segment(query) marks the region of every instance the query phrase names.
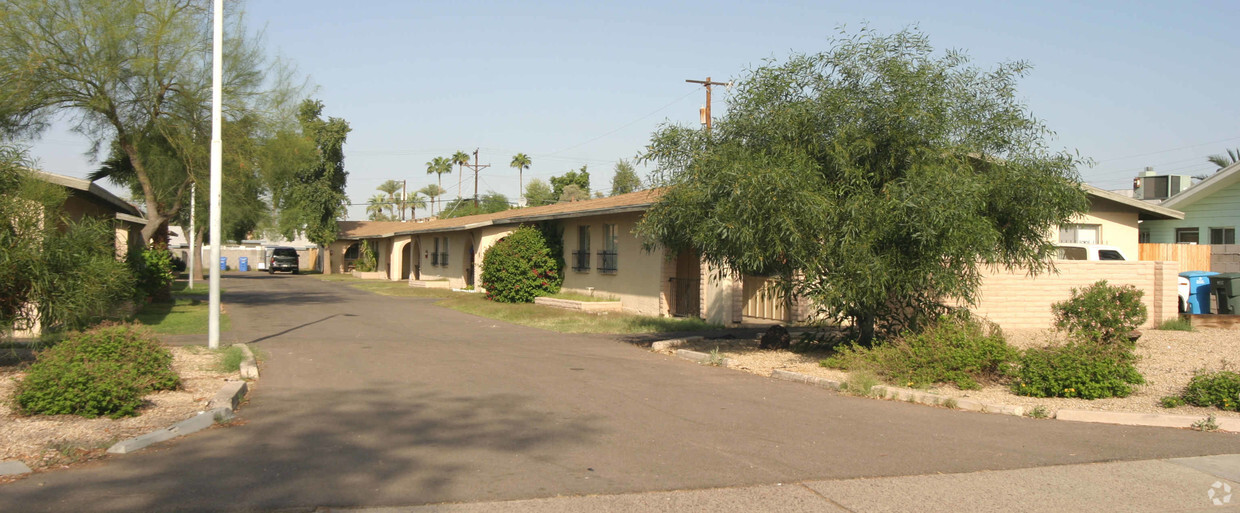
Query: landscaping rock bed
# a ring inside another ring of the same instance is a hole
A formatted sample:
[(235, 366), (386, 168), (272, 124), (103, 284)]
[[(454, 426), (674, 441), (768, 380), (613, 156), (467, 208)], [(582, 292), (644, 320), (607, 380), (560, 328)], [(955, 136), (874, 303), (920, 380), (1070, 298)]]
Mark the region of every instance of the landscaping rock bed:
[[(1137, 365), (1147, 384), (1135, 386), (1135, 393), (1128, 397), (1091, 400), (1059, 398), (1036, 398), (1013, 395), (1004, 385), (991, 385), (978, 390), (960, 390), (953, 386), (933, 387), (925, 390), (930, 393), (982, 402), (1024, 407), (1025, 412), (1042, 405), (1052, 416), (1059, 409), (1188, 415), (1203, 417), (1213, 414), (1218, 417), (1240, 417), (1240, 413), (1205, 407), (1182, 406), (1168, 409), (1160, 406), (1159, 401), (1163, 396), (1179, 394), (1197, 370), (1240, 369), (1240, 339), (1234, 330), (1200, 328), (1195, 332), (1146, 330), (1136, 344), (1136, 354), (1141, 358)], [(759, 339), (705, 339), (688, 341), (676, 347), (658, 351), (672, 355), (677, 348), (707, 353), (718, 348), (719, 355), (729, 360), (729, 367), (765, 376), (777, 369), (844, 382), (848, 381), (848, 372), (822, 367), (819, 363), (829, 352), (797, 353), (786, 350), (759, 350)], [(1022, 348), (1043, 346), (1056, 335), (1049, 330), (1007, 330), (1005, 334), (1010, 345)]]
[(217, 370), (218, 356), (202, 347), (169, 347), (173, 355), (173, 368), (181, 377), (182, 389), (152, 393), (144, 397), (146, 404), (139, 410), (140, 416), (115, 419), (104, 417), (91, 419), (70, 415), (44, 416), (20, 416), (12, 410), (12, 399), (17, 382), (25, 373), (14, 366), (0, 367), (0, 461), (19, 460), (36, 470), (65, 465), (102, 456), (108, 447), (117, 441), (147, 433), (184, 420), (203, 410), (207, 401), (215, 394), (224, 380), (237, 375)]

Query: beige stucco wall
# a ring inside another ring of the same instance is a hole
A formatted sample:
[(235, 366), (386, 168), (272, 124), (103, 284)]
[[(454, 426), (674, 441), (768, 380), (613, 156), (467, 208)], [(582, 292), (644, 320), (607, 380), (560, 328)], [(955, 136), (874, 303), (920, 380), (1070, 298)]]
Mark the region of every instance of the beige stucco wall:
[[(1100, 225), (1100, 237), (1099, 244), (1115, 246), (1121, 249), (1130, 260), (1138, 260), (1139, 225), (1138, 220), (1138, 213), (1131, 208), (1106, 200), (1094, 198), (1089, 212), (1072, 218), (1071, 224), (1095, 224)], [(1052, 230), (1051, 241), (1058, 241), (1058, 226)]]
[[(657, 316), (661, 314), (660, 301), (662, 266), (665, 252), (661, 249), (649, 252), (643, 249), (641, 240), (632, 232), (640, 217), (640, 213), (620, 214), (585, 217), (561, 221), (564, 231), (564, 257), (566, 265), (563, 289), (570, 292), (589, 294), (589, 287), (593, 287), (595, 296), (603, 295), (616, 297), (620, 300), (625, 311), (643, 315)], [(615, 273), (605, 274), (599, 272), (600, 259), (596, 254), (604, 248), (603, 233), (603, 224), (617, 224), (617, 269)], [(572, 270), (572, 252), (578, 249), (578, 228), (587, 224), (590, 228), (591, 269), (586, 272)]]
[[(434, 280), (447, 279), (452, 288), (462, 288), (466, 285), (464, 277), (465, 251), (468, 243), (472, 238), (472, 234), (466, 231), (456, 231), (458, 232), (434, 233), (417, 235), (420, 253), (420, 272), (422, 280)], [(431, 254), (435, 247), (434, 242), (434, 237), (447, 238), (448, 265), (432, 265), (433, 260)]]
[[(394, 281), (399, 281), (404, 279), (403, 273), (404, 269), (402, 268), (404, 253), (408, 252), (413, 241), (413, 237), (409, 235), (403, 235), (390, 238), (388, 245), (389, 245), (387, 275), (389, 280)], [(414, 258), (410, 258), (409, 273), (412, 274)]]
[(475, 238), (476, 244), (475, 284), (481, 289), (482, 261), (486, 251), (496, 243), (500, 239), (513, 232), (517, 228), (514, 226), (489, 226), (474, 231), (471, 235)]
[(1145, 292), (1143, 299), (1149, 315), (1146, 327), (1157, 325), (1163, 321), (1177, 316), (1177, 280), (1178, 264), (1174, 262), (1134, 261), (1125, 262), (1067, 261), (1055, 261), (1058, 272), (1029, 278), (1024, 271), (984, 271), (978, 302), (971, 310), (997, 323), (1003, 328), (1051, 328), (1053, 323), (1052, 304), (1070, 298), (1072, 288), (1083, 288), (1101, 279), (1116, 285), (1132, 285)]

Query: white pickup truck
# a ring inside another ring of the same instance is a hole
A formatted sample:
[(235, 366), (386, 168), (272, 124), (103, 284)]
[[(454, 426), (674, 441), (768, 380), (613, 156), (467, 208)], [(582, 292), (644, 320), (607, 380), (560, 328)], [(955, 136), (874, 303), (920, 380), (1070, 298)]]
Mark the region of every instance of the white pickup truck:
[(1070, 243), (1060, 243), (1055, 245), (1057, 251), (1056, 260), (1077, 260), (1100, 261), (1126, 261), (1130, 259), (1118, 247), (1094, 244)]

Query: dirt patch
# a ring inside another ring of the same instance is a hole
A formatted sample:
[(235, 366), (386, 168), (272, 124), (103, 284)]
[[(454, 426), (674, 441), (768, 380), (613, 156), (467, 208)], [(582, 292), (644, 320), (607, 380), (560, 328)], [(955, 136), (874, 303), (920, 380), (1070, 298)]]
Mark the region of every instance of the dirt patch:
[[(1140, 359), (1137, 366), (1147, 383), (1136, 387), (1130, 397), (1092, 400), (1056, 398), (1033, 398), (1014, 395), (1004, 385), (991, 385), (978, 390), (960, 390), (951, 385), (928, 388), (927, 392), (948, 396), (1029, 408), (1041, 405), (1051, 412), (1063, 409), (1207, 416), (1213, 414), (1219, 417), (1240, 417), (1240, 412), (1232, 412), (1210, 407), (1185, 406), (1169, 409), (1160, 407), (1159, 401), (1163, 396), (1178, 395), (1197, 370), (1240, 369), (1240, 332), (1233, 330), (1198, 328), (1195, 332), (1146, 330), (1136, 344), (1136, 352)], [(831, 353), (826, 352), (798, 353), (786, 350), (758, 350), (758, 339), (705, 339), (662, 352), (670, 354), (677, 349), (687, 349), (707, 353), (717, 349), (722, 357), (730, 358), (733, 368), (766, 376), (776, 369), (816, 376), (843, 382), (849, 377), (846, 371), (822, 367), (819, 362)], [(1006, 330), (1004, 334), (1011, 345), (1021, 348), (1044, 346), (1057, 336), (1050, 330)]]
[(34, 470), (53, 468), (100, 457), (113, 443), (171, 425), (203, 410), (206, 403), (217, 391), (225, 379), (235, 375), (216, 370), (218, 356), (203, 347), (169, 347), (173, 355), (173, 367), (182, 379), (182, 389), (151, 393), (144, 398), (146, 403), (139, 411), (139, 416), (118, 419), (100, 418), (90, 419), (69, 415), (45, 416), (20, 416), (13, 411), (12, 402), (17, 382), (25, 373), (15, 366), (0, 367), (0, 460), (21, 460)]

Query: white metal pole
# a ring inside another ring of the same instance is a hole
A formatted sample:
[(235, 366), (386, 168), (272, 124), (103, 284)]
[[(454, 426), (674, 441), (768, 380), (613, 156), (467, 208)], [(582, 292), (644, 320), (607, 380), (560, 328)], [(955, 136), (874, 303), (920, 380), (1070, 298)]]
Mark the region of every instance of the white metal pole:
[(210, 172), (210, 216), (209, 225), (211, 249), (210, 254), (208, 346), (212, 349), (218, 349), (220, 332), (220, 269), (219, 265), (221, 237), (222, 139), (221, 133), (222, 113), (222, 74), (223, 0), (214, 0), (212, 76), (212, 130)]
[(191, 210), (189, 231), (185, 235), (189, 246), (187, 271), (189, 271), (188, 283), (191, 290), (194, 288), (194, 266), (197, 259), (195, 257), (195, 247), (194, 247), (196, 231), (195, 224), (196, 202), (196, 182), (191, 184)]

